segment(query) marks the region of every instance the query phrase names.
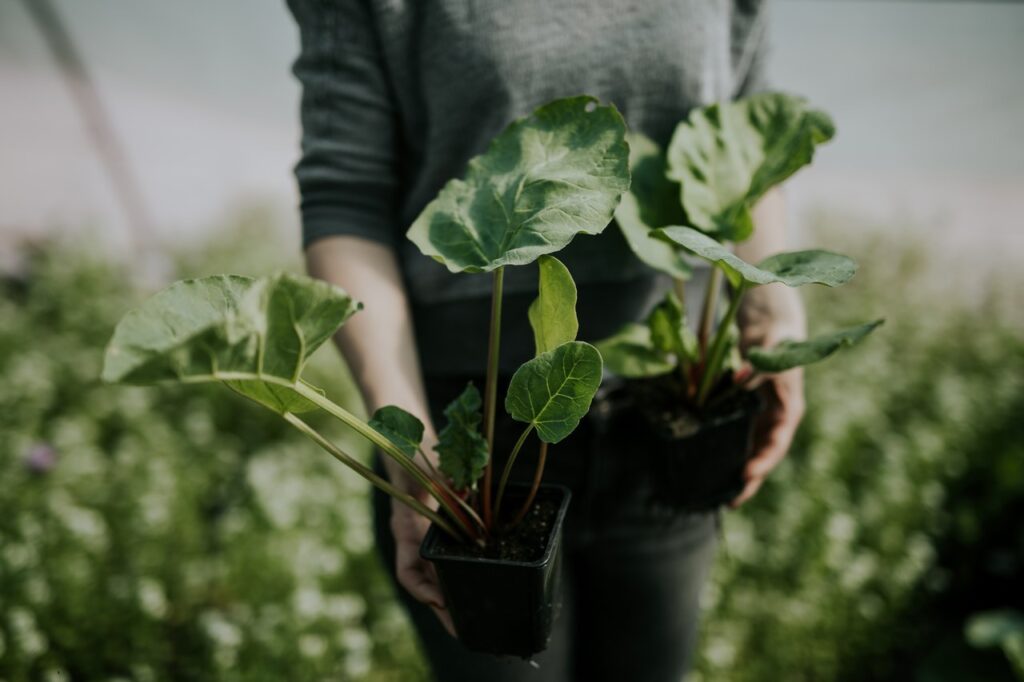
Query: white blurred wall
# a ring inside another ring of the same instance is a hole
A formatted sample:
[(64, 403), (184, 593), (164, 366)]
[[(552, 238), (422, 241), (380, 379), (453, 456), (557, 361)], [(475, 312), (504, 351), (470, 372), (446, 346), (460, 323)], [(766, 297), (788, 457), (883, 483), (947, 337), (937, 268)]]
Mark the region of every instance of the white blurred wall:
[[(976, 249), (979, 234), (1005, 254), (1018, 252), (1024, 243), (1024, 134), (1024, 4), (779, 0), (774, 11), (773, 78), (779, 88), (803, 94), (835, 115), (840, 132), (834, 143), (822, 149), (814, 168), (799, 175), (788, 190), (795, 217), (806, 225), (820, 206), (871, 222), (929, 230), (954, 251)], [(154, 233), (142, 237), (154, 245), (205, 236), (237, 206), (258, 201), (277, 216), (283, 241), (297, 248), (296, 198), (291, 173), (298, 146), (297, 87), (288, 71), (297, 49), (297, 32), (281, 0), (90, 0), (54, 0), (82, 52), (117, 127), (155, 222)], [(53, 60), (19, 0), (3, 0), (0, 13), (0, 250), (22, 235), (64, 230), (98, 229), (115, 250), (132, 237)]]

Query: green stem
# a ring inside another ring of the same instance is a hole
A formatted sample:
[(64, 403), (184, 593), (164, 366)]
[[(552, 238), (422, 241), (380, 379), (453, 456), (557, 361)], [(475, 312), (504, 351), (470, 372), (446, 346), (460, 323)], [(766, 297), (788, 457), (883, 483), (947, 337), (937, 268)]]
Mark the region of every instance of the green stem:
[(706, 362), (706, 353), (707, 345), (711, 332), (711, 328), (714, 322), (718, 291), (721, 285), (722, 271), (717, 267), (713, 267), (709, 279), (707, 288), (705, 295), (699, 327), (698, 337), (700, 348)]
[[(677, 368), (683, 383), (683, 387), (688, 387), (690, 379), (690, 361), (687, 356), (684, 348), (680, 346), (676, 349), (676, 353), (678, 364)], [(685, 326), (686, 323), (685, 286), (684, 280), (675, 277), (673, 282), (675, 294), (679, 301), (683, 312), (682, 321)]]
[(733, 292), (726, 312), (716, 332), (704, 366), (698, 396), (698, 404), (703, 405), (711, 388), (716, 384), (725, 355), (729, 329), (735, 318), (743, 295), (747, 287), (745, 283), (741, 283)]
[(542, 441), (539, 452), (538, 462), (531, 489), (528, 496), (510, 524), (509, 529), (513, 528), (519, 524), (528, 512), (533, 503), (539, 488), (542, 478), (545, 466), (548, 447), (548, 443)]
[[(332, 443), (304, 421), (292, 413), (287, 412), (282, 415), (286, 421), (309, 437), (339, 461), (353, 470), (381, 490), (427, 518), (453, 537), (459, 540), (464, 540), (463, 536), (446, 520), (438, 514), (410, 495), (395, 488), (392, 484), (346, 453)], [(470, 529), (462, 528), (464, 535), (470, 537), (474, 537)]]
[(517, 441), (506, 463), (499, 483), (496, 501), (494, 509), (494, 519), (498, 520), (502, 501), (507, 484), (509, 478), (515, 461), (527, 437), (535, 427), (531, 424), (526, 428)]
[(441, 493), (435, 488), (436, 482), (409, 457), (395, 446), (391, 441), (353, 414), (335, 403), (316, 390), (300, 381), (289, 387), (347, 425), (368, 440), (382, 452), (387, 455), (408, 473), (433, 497), (441, 504), (450, 509), (450, 505)]
[(491, 491), (493, 475), (494, 429), (496, 409), (498, 364), (499, 360), (504, 265), (493, 270), (492, 300), (488, 344), (488, 361), (487, 365), (484, 404), (484, 432), (490, 458), (485, 468), (482, 494), (483, 516), (485, 523), (490, 527), (492, 518), (491, 509)]
[(685, 280), (678, 278), (673, 278), (673, 288), (676, 295), (684, 309), (686, 304), (685, 285)]

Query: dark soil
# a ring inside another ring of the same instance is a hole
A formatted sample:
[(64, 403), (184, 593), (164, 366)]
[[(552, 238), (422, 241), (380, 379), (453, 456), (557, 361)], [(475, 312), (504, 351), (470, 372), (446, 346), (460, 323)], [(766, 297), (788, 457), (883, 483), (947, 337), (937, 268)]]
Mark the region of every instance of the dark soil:
[(635, 380), (627, 383), (618, 399), (621, 407), (635, 409), (659, 436), (666, 440), (677, 440), (690, 437), (708, 423), (734, 414), (747, 408), (753, 397), (745, 391), (741, 391), (717, 404), (714, 397), (731, 388), (731, 377), (726, 377), (710, 393), (709, 407), (699, 409), (687, 400), (684, 386), (675, 372), (667, 375), (646, 379)]
[[(547, 548), (553, 526), (562, 500), (549, 496), (543, 497), (539, 495), (521, 523), (514, 528), (492, 537), (484, 547), (467, 544), (457, 544), (445, 535), (440, 535), (434, 550), (438, 555), (479, 558), (528, 563), (542, 559)], [(513, 517), (526, 497), (518, 495), (508, 495), (502, 502), (503, 511), (508, 508), (508, 516)]]

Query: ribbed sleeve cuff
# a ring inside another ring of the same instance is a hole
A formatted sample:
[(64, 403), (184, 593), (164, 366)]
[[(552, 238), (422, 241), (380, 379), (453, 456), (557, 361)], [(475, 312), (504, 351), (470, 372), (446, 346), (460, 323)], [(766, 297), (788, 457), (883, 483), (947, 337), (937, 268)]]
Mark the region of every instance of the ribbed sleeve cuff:
[(328, 236), (347, 235), (357, 236), (393, 247), (397, 242), (397, 219), (394, 207), (394, 194), (391, 188), (368, 184), (357, 187), (347, 184), (341, 186), (320, 186), (315, 188), (301, 187), (302, 246), (306, 248), (315, 241)]

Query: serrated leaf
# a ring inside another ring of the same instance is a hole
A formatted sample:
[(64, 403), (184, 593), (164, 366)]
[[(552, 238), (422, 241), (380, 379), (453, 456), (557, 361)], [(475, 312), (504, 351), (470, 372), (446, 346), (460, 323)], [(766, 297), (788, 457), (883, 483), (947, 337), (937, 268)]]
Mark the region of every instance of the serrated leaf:
[(664, 153), (652, 140), (638, 133), (631, 133), (626, 136), (630, 149), (630, 164), (631, 182), (629, 190), (624, 194), (615, 212), (616, 221), (634, 254), (649, 266), (678, 279), (690, 279), (692, 268), (681, 253), (663, 241), (651, 236), (650, 230), (661, 227), (686, 223), (680, 203), (679, 184), (666, 178), (667, 162)]
[(681, 202), (690, 224), (722, 240), (741, 241), (749, 237), (753, 230), (751, 211), (754, 204), (770, 188), (782, 182), (812, 160), (816, 146), (830, 140), (836, 131), (828, 114), (811, 108), (803, 98), (777, 93), (762, 93), (734, 102), (723, 102), (692, 110), (688, 119), (677, 126), (667, 151), (669, 177), (681, 184)]
[(651, 331), (647, 324), (632, 323), (627, 325), (614, 335), (595, 344), (603, 359), (604, 366), (612, 373), (625, 378), (641, 378), (661, 375), (673, 371), (675, 364), (665, 353), (655, 348), (651, 340)]
[(755, 368), (764, 372), (781, 372), (795, 367), (807, 365), (824, 359), (844, 347), (853, 347), (885, 321), (880, 319), (872, 322), (816, 337), (805, 341), (784, 341), (770, 348), (755, 347), (748, 350), (748, 359)]
[(481, 476), (489, 460), (486, 438), (478, 431), (482, 418), (481, 410), (482, 400), (479, 392), (471, 382), (459, 396), (447, 406), (444, 412), (448, 422), (439, 434), (439, 441), (435, 448), (439, 455), (439, 469), (450, 478), (455, 488), (460, 490), (472, 487)]
[(422, 441), (425, 428), (423, 423), (418, 418), (401, 408), (389, 404), (375, 411), (368, 423), (370, 427), (382, 434), (407, 456), (414, 457)]
[(721, 268), (732, 286), (737, 287), (744, 283), (755, 285), (759, 284), (780, 283), (793, 287), (814, 283), (833, 287), (841, 285), (850, 280), (856, 272), (856, 262), (849, 257), (822, 250), (810, 250), (777, 254), (766, 259), (755, 266), (744, 261), (718, 241), (692, 228), (675, 226), (658, 230), (658, 234)]
[(136, 384), (179, 381), (190, 383), (220, 381), (242, 394), (278, 412), (310, 410), (314, 405), (291, 389), (301, 381), (301, 371), (311, 354), (360, 307), (344, 291), (325, 282), (291, 274), (280, 274), (256, 279), (231, 275), (220, 275), (178, 282), (156, 294), (124, 317), (118, 325), (104, 355), (103, 381)]
[(599, 234), (608, 225), (621, 195), (629, 186), (628, 157), (624, 120), (613, 106), (599, 106), (592, 97), (576, 97), (552, 101), (527, 117), (514, 122), (492, 142), (486, 153), (471, 160), (465, 178), (450, 181), (414, 222), (407, 234), (423, 253), (436, 259), (453, 272), (486, 272), (505, 265), (525, 265), (542, 255), (560, 250), (577, 234)]
[(559, 260), (552, 256), (544, 255), (538, 260), (539, 274), (538, 298), (531, 303), (528, 312), (528, 318), (534, 333), (536, 351), (537, 355), (552, 350), (558, 346), (576, 339), (579, 325), (575, 309), (577, 298), (576, 286), (567, 268)]
[(596, 348), (590, 344), (574, 341), (542, 354), (522, 365), (512, 377), (506, 397), (506, 410), (515, 420), (533, 425), (542, 441), (553, 444), (562, 440), (572, 432), (589, 409), (592, 400), (600, 384), (602, 375), (602, 359)]

